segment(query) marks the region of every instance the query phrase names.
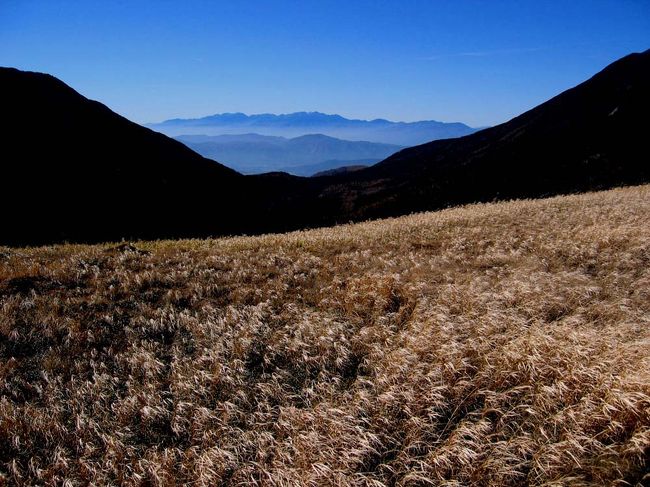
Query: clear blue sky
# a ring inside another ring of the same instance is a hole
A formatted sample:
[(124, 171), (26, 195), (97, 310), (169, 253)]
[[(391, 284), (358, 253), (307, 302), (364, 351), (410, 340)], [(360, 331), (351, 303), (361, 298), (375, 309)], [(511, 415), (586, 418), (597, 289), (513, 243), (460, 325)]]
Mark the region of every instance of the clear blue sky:
[(176, 117), (192, 117), (229, 111), (283, 113), (314, 110), (351, 117), (402, 120), (436, 119), (446, 121), (462, 121), (478, 127), (499, 123), (582, 81), (624, 54), (650, 48), (650, 0), (501, 1), (497, 0), (406, 0), (194, 1), (190, 0), (68, 1), (0, 0), (0, 65), (51, 73), (89, 97), (140, 123)]

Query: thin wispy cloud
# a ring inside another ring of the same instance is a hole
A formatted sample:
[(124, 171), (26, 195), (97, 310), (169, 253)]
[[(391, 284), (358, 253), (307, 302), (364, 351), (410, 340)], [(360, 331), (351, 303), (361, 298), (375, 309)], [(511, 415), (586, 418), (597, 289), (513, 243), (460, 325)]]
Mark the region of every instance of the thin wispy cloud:
[(517, 54), (535, 52), (541, 51), (547, 49), (546, 47), (524, 47), (520, 48), (511, 48), (487, 50), (469, 51), (434, 55), (425, 57), (422, 60), (436, 60), (449, 58), (468, 57), (486, 57), (502, 55)]

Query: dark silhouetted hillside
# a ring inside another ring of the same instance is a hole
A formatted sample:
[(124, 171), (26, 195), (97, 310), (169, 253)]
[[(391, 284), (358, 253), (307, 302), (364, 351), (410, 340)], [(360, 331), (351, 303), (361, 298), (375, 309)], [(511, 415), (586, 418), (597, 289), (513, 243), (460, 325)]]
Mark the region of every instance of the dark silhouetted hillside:
[(81, 241), (135, 237), (146, 238), (206, 233), (216, 228), (231, 229), (237, 223), (225, 209), (240, 192), (243, 177), (234, 171), (198, 155), (179, 142), (131, 122), (116, 114), (100, 103), (88, 100), (60, 81), (48, 75), (0, 68), (0, 97), (3, 117), (6, 122), (1, 136), (3, 152), (0, 173), (3, 185), (0, 200), (5, 215), (0, 233), (0, 241), (7, 243), (36, 243), (66, 240)]
[(317, 173), (313, 175), (313, 177), (330, 176), (341, 174), (349, 173), (365, 169), (368, 165), (350, 165), (346, 166), (342, 166), (327, 170), (322, 171)]
[(404, 150), (367, 169), (305, 179), (278, 172), (247, 177), (196, 154), (178, 142), (127, 121), (100, 104), (88, 100), (51, 76), (8, 69), (0, 69), (0, 96), (6, 128), (2, 134), (3, 155), (1, 169), (3, 187), (0, 202), (6, 215), (0, 235), (0, 243), (17, 244), (68, 241), (113, 240), (124, 238), (153, 238), (272, 232), (402, 214), (478, 201), (546, 196), (650, 181), (647, 116), (650, 111), (650, 50), (618, 60), (591, 79), (508, 122), (464, 137), (437, 141)]
[(321, 196), (330, 200), (338, 213), (349, 219), (376, 217), (437, 208), (469, 202), (540, 196), (607, 188), (623, 184), (634, 184), (650, 181), (649, 135), (648, 115), (650, 111), (650, 51), (627, 56), (612, 64), (592, 78), (508, 122), (461, 138), (436, 141), (404, 150), (367, 169), (333, 179)]

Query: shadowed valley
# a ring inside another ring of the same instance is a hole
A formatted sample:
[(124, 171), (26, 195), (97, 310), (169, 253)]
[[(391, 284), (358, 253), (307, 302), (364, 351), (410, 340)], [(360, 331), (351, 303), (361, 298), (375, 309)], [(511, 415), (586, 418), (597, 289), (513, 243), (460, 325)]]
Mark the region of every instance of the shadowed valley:
[(313, 178), (300, 178), (281, 173), (245, 176), (196, 154), (178, 142), (126, 120), (99, 103), (86, 99), (51, 76), (3, 68), (0, 72), (1, 95), (4, 113), (12, 122), (2, 136), (5, 155), (1, 171), (8, 188), (0, 196), (3, 206), (12, 209), (0, 235), (0, 243), (29, 244), (62, 241), (97, 241), (130, 238), (160, 238), (270, 232), (312, 227), (440, 208), (463, 203), (501, 199), (536, 197), (639, 183), (650, 180), (647, 152), (645, 117), (650, 110), (650, 51), (625, 57), (583, 83), (508, 122), (461, 138), (440, 140), (403, 150), (370, 168)]

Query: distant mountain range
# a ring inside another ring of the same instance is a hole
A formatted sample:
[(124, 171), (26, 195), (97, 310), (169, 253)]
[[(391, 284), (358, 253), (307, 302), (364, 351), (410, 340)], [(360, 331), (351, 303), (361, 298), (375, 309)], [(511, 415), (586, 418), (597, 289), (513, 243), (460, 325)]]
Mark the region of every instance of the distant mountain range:
[(527, 198), (650, 182), (650, 161), (648, 154), (650, 99), (650, 51), (624, 57), (590, 79), (506, 123), (464, 137), (436, 141), (402, 150), (370, 168), (335, 171), (332, 175), (304, 179), (279, 172), (247, 177), (201, 156), (176, 141), (120, 117), (98, 102), (90, 101), (54, 77), (0, 67), (0, 103), (6, 123), (0, 135), (3, 222), (0, 226), (0, 243), (16, 245), (68, 241), (88, 241), (256, 233), (305, 228), (441, 208), (451, 205), (498, 199)]
[(230, 113), (218, 114), (196, 119), (172, 119), (146, 126), (169, 136), (190, 135), (216, 135), (254, 133), (263, 135), (293, 138), (308, 134), (320, 134), (351, 141), (362, 141), (407, 146), (412, 146), (433, 140), (463, 136), (477, 131), (462, 123), (448, 123), (436, 121), (394, 122), (384, 119), (366, 120), (348, 119), (338, 115), (333, 115), (316, 112), (299, 112), (288, 114), (268, 114), (248, 115), (241, 113)]
[(182, 135), (175, 138), (205, 157), (218, 160), (229, 167), (246, 174), (281, 171), (300, 176), (310, 176), (317, 172), (330, 170), (352, 165), (369, 165), (380, 161), (402, 149), (402, 146), (359, 141), (347, 141), (319, 134), (311, 134), (289, 139), (282, 137), (253, 134), (212, 136), (200, 135)]

